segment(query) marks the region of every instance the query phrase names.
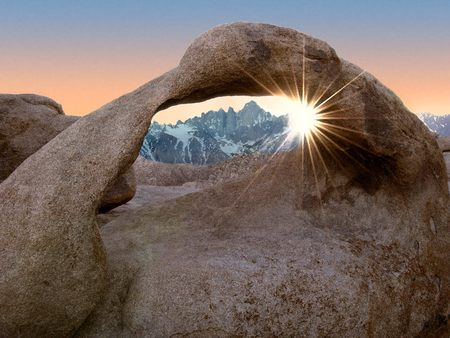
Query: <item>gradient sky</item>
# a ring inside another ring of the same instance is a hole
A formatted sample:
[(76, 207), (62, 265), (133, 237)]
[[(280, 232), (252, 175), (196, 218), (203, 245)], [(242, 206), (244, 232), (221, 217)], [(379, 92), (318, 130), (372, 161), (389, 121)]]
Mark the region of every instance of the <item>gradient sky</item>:
[[(176, 66), (184, 51), (196, 36), (216, 25), (238, 21), (265, 22), (294, 28), (326, 41), (343, 57), (369, 71), (397, 93), (407, 106), (414, 112), (428, 111), (439, 114), (450, 113), (450, 0), (428, 0), (328, 1), (208, 0), (99, 1), (23, 0), (0, 1), (0, 93), (36, 93), (48, 96), (62, 104), (67, 114), (83, 115)], [(159, 120), (174, 121), (205, 110), (231, 105), (240, 106), (247, 98), (223, 98), (203, 105), (186, 105), (161, 114)]]

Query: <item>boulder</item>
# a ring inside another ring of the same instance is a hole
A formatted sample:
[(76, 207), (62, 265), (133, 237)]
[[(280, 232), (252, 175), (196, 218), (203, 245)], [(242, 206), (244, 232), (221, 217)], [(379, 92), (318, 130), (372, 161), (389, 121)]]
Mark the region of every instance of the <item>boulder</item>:
[[(60, 104), (49, 98), (32, 94), (22, 94), (18, 95), (8, 94), (0, 94), (0, 160), (2, 164), (0, 168), (0, 181), (5, 179), (27, 158), (65, 129), (79, 119), (79, 117), (65, 115)], [(107, 190), (100, 204), (100, 211), (106, 211), (128, 202), (135, 194), (136, 184), (132, 167), (125, 174), (120, 176)]]
[(179, 186), (189, 182), (204, 180), (208, 178), (208, 166), (198, 166), (190, 164), (166, 163), (148, 160), (139, 155), (133, 165), (135, 171), (137, 183), (140, 185), (165, 186)]
[(188, 185), (202, 187), (207, 187), (254, 173), (257, 169), (261, 167), (271, 155), (255, 153), (253, 154), (233, 156), (232, 158), (216, 163), (208, 165), (199, 165), (172, 163), (166, 163), (148, 160), (141, 156), (137, 158), (133, 165), (136, 176), (137, 183), (140, 185), (165, 186), (173, 186)]
[[(303, 334), (309, 336), (408, 337), (427, 334), (448, 317), (450, 293), (450, 247), (449, 196), (443, 158), (435, 139), (415, 115), (409, 112), (398, 98), (371, 75), (337, 56), (335, 50), (323, 42), (291, 29), (263, 24), (238, 23), (216, 27), (197, 38), (186, 52), (177, 68), (104, 106), (75, 123), (23, 162), (0, 186), (0, 301), (0, 325), (3, 335), (92, 336), (284, 336)], [(324, 121), (299, 150), (277, 155), (251, 176), (134, 212), (125, 220), (122, 216), (102, 228), (101, 241), (95, 215), (105, 189), (134, 162), (153, 116), (160, 110), (176, 104), (200, 101), (223, 95), (271, 95), (295, 92), (304, 81), (308, 93), (324, 110)], [(105, 272), (105, 253), (110, 271)]]
[(450, 152), (450, 137), (440, 137), (438, 138), (438, 142), (440, 149), (444, 152)]
[(65, 115), (61, 105), (49, 98), (42, 96), (30, 94), (15, 95), (11, 94), (0, 94), (0, 157), (2, 165), (0, 168), (0, 182), (5, 179), (28, 157), (34, 153), (49, 141), (73, 123), (78, 120), (78, 117)]
[(106, 212), (130, 201), (134, 196), (136, 192), (136, 179), (134, 169), (135, 168), (131, 167), (122, 176), (121, 174), (106, 191), (101, 201), (100, 205), (99, 212)]

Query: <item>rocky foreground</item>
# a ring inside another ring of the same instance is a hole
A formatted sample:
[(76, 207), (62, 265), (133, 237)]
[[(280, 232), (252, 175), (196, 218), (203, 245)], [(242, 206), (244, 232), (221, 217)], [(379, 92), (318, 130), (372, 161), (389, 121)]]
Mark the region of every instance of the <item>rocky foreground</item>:
[[(214, 28), (194, 41), (176, 68), (71, 124), (22, 162), (0, 183), (0, 337), (141, 337), (182, 336), (199, 337), (224, 336), (403, 337), (444, 335), (450, 307), (450, 225), (448, 180), (443, 155), (433, 134), (395, 95), (372, 76), (337, 56), (336, 52), (324, 42), (287, 28), (261, 24), (238, 23)], [(102, 199), (115, 181), (133, 166), (152, 118), (159, 110), (175, 104), (205, 100), (220, 95), (268, 95), (271, 88), (288, 92), (301, 81), (304, 75), (310, 93), (326, 93), (322, 100), (329, 126), (310, 135), (303, 148), (255, 161), (243, 158), (203, 170), (184, 165), (168, 173), (139, 161), (135, 166), (154, 171), (152, 175), (138, 175), (137, 198), (97, 219)], [(154, 175), (168, 184), (155, 188)], [(234, 164), (240, 161), (250, 161), (244, 166)], [(10, 110), (2, 110), (2, 118), (8, 115)]]
[[(214, 237), (222, 237), (226, 234), (219, 236), (221, 227), (223, 233), (236, 232), (237, 228), (232, 230), (220, 225), (228, 218), (222, 214), (218, 216), (214, 210), (202, 211), (202, 214), (214, 214), (207, 219), (214, 222), (204, 226), (209, 229), (196, 228), (201, 222), (196, 221), (194, 226), (182, 231), (188, 231), (190, 235), (183, 235), (179, 228), (174, 225), (166, 227), (168, 219), (164, 216), (169, 214), (181, 217), (190, 217), (193, 213), (189, 205), (195, 208), (199, 194), (210, 195), (210, 191), (214, 186), (242, 179), (249, 176), (258, 169), (262, 167), (260, 158), (254, 158), (250, 155), (236, 158), (231, 161), (214, 166), (207, 167), (203, 166), (171, 165), (152, 162), (139, 158), (135, 164), (135, 168), (138, 182), (148, 183), (150, 172), (152, 178), (157, 174), (152, 171), (143, 168), (158, 168), (158, 172), (165, 177), (160, 181), (165, 183), (156, 185), (138, 184), (136, 197), (126, 204), (103, 215), (99, 215), (102, 224), (109, 222), (102, 230), (102, 237), (108, 239), (107, 244), (113, 255), (120, 263), (116, 263), (123, 269), (133, 266), (140, 259), (142, 252), (151, 249), (152, 255), (165, 256), (169, 248), (176, 248), (176, 254), (182, 256), (186, 255), (184, 245), (189, 246), (189, 250), (194, 250), (193, 245), (199, 245), (192, 242), (197, 236), (193, 236), (192, 232), (200, 232), (201, 239), (195, 239), (208, 244), (197, 249), (206, 255), (211, 255), (211, 246), (215, 248), (219, 244), (214, 244), (215, 241), (204, 237), (206, 233), (214, 232)], [(229, 297), (233, 300), (226, 305), (233, 309), (234, 302), (239, 304), (244, 296), (243, 314), (240, 319), (244, 322), (248, 321), (253, 322), (261, 320), (269, 320), (271, 325), (267, 325), (265, 335), (282, 335), (285, 331), (281, 332), (274, 330), (276, 323), (269, 312), (264, 313), (265, 317), (261, 319), (258, 307), (255, 303), (254, 295), (250, 296), (257, 288), (253, 283), (243, 280), (239, 282), (233, 279), (227, 282), (235, 284), (243, 283), (243, 289), (230, 287), (225, 289), (220, 285), (220, 292), (226, 295), (210, 295), (210, 288), (218, 285), (211, 285), (211, 277), (206, 276), (202, 264), (208, 266), (208, 262), (200, 263), (197, 256), (196, 266), (175, 267), (176, 272), (182, 271), (183, 276), (165, 276), (169, 280), (174, 278), (182, 280), (178, 283), (184, 284), (184, 278), (188, 278), (191, 285), (191, 278), (195, 278), (194, 284), (199, 283), (194, 276), (198, 273), (202, 274), (202, 278), (208, 278), (209, 282), (200, 283), (201, 286), (192, 286), (186, 290), (187, 294), (180, 295), (184, 290), (176, 281), (168, 282), (163, 278), (159, 277), (159, 267), (145, 266), (144, 270), (157, 276), (152, 278), (150, 286), (146, 285), (144, 289), (137, 290), (132, 288), (132, 292), (138, 292), (137, 298), (144, 298), (143, 302), (150, 302), (153, 308), (167, 310), (164, 304), (174, 302), (173, 297), (180, 298), (180, 303), (174, 304), (174, 311), (171, 315), (175, 316), (175, 312), (181, 307), (195, 304), (203, 306), (212, 306), (203, 303), (207, 301), (221, 303), (222, 297)], [(421, 331), (420, 337), (448, 337), (450, 333), (450, 325), (443, 316), (441, 321), (429, 326), (428, 330)], [(260, 258), (258, 253), (252, 251), (251, 262), (247, 262), (249, 254), (245, 248), (245, 244), (241, 243), (241, 249), (245, 256), (239, 258), (251, 266), (245, 266), (239, 269), (248, 269), (252, 271), (247, 278), (254, 275), (258, 269), (258, 263), (270, 257)], [(285, 286), (279, 291), (288, 306), (295, 302), (300, 302), (304, 304), (305, 300), (296, 297), (293, 286)], [(139, 331), (128, 331), (116, 326), (95, 333), (101, 335), (105, 334), (145, 335), (147, 328)], [(271, 255), (270, 261), (265, 263), (262, 274), (260, 278), (269, 278), (270, 274), (278, 274), (278, 272), (270, 272), (270, 266), (276, 265)], [(112, 321), (118, 323), (123, 320), (123, 315), (133, 317), (133, 322), (124, 324), (128, 328), (133, 327), (135, 315), (118, 311)], [(166, 335), (169, 331), (173, 324), (170, 314), (167, 318), (166, 327), (159, 328), (158, 334)], [(228, 336), (227, 332), (203, 329), (200, 335)], [(226, 248), (235, 246), (224, 238), (220, 238), (220, 245), (225, 255), (231, 255)], [(449, 180), (448, 185), (450, 191), (450, 152), (444, 152), (444, 158), (446, 163)], [(168, 260), (182, 264), (187, 264), (184, 259), (170, 256)], [(230, 175), (223, 175), (220, 181), (211, 178), (215, 178), (218, 171), (224, 174), (229, 167)], [(157, 292), (159, 296), (153, 301), (154, 293), (147, 297), (148, 287), (155, 288), (153, 292)], [(112, 319), (101, 319), (105, 314), (93, 313), (95, 321), (102, 320), (109, 321)], [(313, 264), (319, 267), (323, 264), (321, 257), (316, 257), (317, 261)], [(88, 321), (86, 337), (92, 335), (88, 326), (93, 324)], [(164, 231), (157, 239), (151, 240), (158, 231)], [(115, 290), (115, 293), (108, 297), (116, 299), (120, 290)], [(231, 238), (231, 242), (237, 241), (236, 236), (241, 237), (241, 232)], [(226, 257), (215, 257), (224, 263), (228, 261)], [(125, 288), (132, 281), (120, 281)], [(286, 238), (284, 246), (289, 246), (291, 241)], [(204, 322), (206, 318), (188, 319)], [(238, 175), (235, 174), (238, 167), (243, 169)], [(124, 251), (123, 247), (132, 247), (135, 249)], [(231, 293), (237, 292), (238, 301)], [(184, 304), (185, 298), (189, 299), (189, 305)], [(286, 250), (278, 246), (277, 250), (283, 252)], [(190, 308), (188, 312), (195, 312), (196, 308)], [(277, 232), (281, 230), (278, 224), (275, 230)], [(108, 311), (107, 316), (115, 315)], [(170, 292), (177, 290), (175, 296)], [(134, 228), (132, 231), (126, 230), (130, 227)], [(214, 281), (221, 285), (223, 281)], [(110, 309), (110, 303), (104, 307)], [(208, 316), (208, 323), (213, 321)], [(189, 174), (180, 174), (180, 172), (188, 172)], [(322, 315), (328, 311), (324, 308)], [(295, 222), (290, 229), (295, 228)], [(84, 336), (84, 330), (79, 336)], [(248, 166), (249, 162), (255, 166)], [(182, 239), (175, 239), (181, 235)], [(144, 312), (146, 318), (149, 313)], [(208, 190), (202, 192), (203, 188)], [(215, 207), (210, 205), (209, 209)], [(158, 278), (157, 282), (152, 280)], [(120, 249), (117, 247), (120, 242)], [(166, 286), (167, 283), (173, 286)], [(297, 312), (293, 317), (298, 316)], [(149, 283), (147, 278), (145, 283)], [(189, 239), (189, 243), (185, 242)]]

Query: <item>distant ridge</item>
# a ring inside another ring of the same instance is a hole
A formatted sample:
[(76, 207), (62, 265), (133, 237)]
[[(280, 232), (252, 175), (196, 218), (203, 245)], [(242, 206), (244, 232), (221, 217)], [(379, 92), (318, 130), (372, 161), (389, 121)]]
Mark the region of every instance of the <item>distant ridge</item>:
[(147, 159), (163, 162), (172, 163), (210, 164), (227, 159), (235, 155), (257, 151), (270, 152), (282, 135), (287, 134), (287, 120), (286, 116), (277, 117), (261, 108), (255, 101), (249, 101), (238, 113), (231, 107), (227, 110), (210, 111), (184, 121), (179, 121), (175, 124), (162, 124), (154, 122), (144, 140), (140, 154)]
[[(164, 124), (153, 122), (144, 140), (140, 153), (145, 159), (168, 163), (184, 163), (200, 165), (211, 164), (227, 159), (236, 155), (255, 152), (272, 153), (283, 144), (288, 132), (288, 120), (286, 115), (280, 116), (275, 116), (261, 108), (255, 101), (249, 101), (239, 112), (230, 107), (227, 111), (223, 109), (209, 111), (183, 121), (179, 121), (175, 124)], [(421, 113), (417, 116), (427, 125), (430, 130), (441, 136), (450, 136), (450, 115), (439, 116), (428, 113)], [(282, 149), (289, 149), (296, 144), (290, 144)]]
[(450, 135), (450, 115), (436, 115), (429, 113), (419, 113), (418, 116), (425, 124), (432, 131), (438, 134), (439, 136), (444, 137), (449, 137)]

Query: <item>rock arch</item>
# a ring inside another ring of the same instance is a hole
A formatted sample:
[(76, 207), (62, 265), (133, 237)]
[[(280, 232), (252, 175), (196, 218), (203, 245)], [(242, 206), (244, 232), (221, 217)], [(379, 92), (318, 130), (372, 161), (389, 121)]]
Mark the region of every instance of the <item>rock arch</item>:
[[(118, 175), (126, 171), (134, 160), (153, 116), (160, 110), (176, 104), (200, 101), (223, 95), (269, 95), (268, 90), (289, 92), (295, 79), (299, 84), (304, 73), (311, 91), (317, 91), (330, 84), (330, 92), (336, 91), (355, 80), (340, 92), (338, 108), (351, 111), (353, 119), (332, 122), (344, 128), (350, 127), (359, 131), (355, 137), (356, 143), (365, 146), (368, 164), (382, 171), (370, 170), (369, 175), (357, 176), (352, 165), (344, 166), (352, 175), (349, 185), (359, 185), (367, 195), (374, 195), (380, 189), (385, 189), (386, 195), (394, 192), (396, 203), (404, 197), (404, 203), (417, 210), (421, 219), (406, 225), (398, 222), (384, 232), (354, 223), (351, 230), (364, 237), (364, 230), (371, 233), (367, 236), (384, 245), (399, 245), (403, 254), (410, 247), (417, 248), (418, 259), (431, 264), (425, 274), (431, 279), (439, 277), (439, 293), (433, 293), (436, 301), (427, 300), (416, 326), (399, 328), (407, 334), (419, 332), (424, 323), (443, 313), (449, 298), (448, 250), (449, 246), (448, 195), (443, 161), (436, 142), (417, 118), (407, 110), (396, 96), (369, 74), (360, 75), (360, 69), (337, 56), (336, 52), (324, 42), (290, 29), (264, 24), (238, 23), (216, 27), (197, 38), (187, 50), (178, 67), (104, 106), (76, 122), (20, 165), (0, 186), (0, 310), (0, 333), (6, 336), (22, 335), (65, 336), (73, 334), (97, 304), (106, 286), (106, 257), (95, 219), (98, 203), (105, 190)], [(437, 237), (424, 227), (432, 218), (442, 236)], [(344, 149), (360, 154), (357, 145), (343, 142)], [(376, 326), (375, 332), (389, 332), (390, 325)]]

